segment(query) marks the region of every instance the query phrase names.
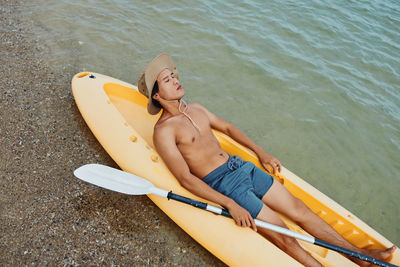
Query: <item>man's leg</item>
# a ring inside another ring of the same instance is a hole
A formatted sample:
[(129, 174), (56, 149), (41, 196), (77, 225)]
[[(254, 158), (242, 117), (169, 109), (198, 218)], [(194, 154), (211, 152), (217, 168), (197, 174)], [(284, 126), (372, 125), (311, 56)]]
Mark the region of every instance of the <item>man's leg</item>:
[[(323, 266), (317, 261), (300, 246), (296, 239), (271, 231), (267, 230), (263, 228), (258, 228), (258, 232), (260, 233), (278, 247), (288, 254), (301, 263), (306, 266)], [(287, 228), (287, 227), (280, 217), (272, 210), (268, 206), (264, 205), (257, 217), (257, 219), (268, 222), (272, 224)]]
[[(393, 247), (385, 250), (369, 250), (357, 248), (346, 240), (329, 225), (307, 207), (301, 200), (296, 198), (282, 185), (278, 182), (274, 181), (274, 183), (262, 199), (265, 204), (272, 209), (285, 215), (294, 221), (310, 234), (317, 238), (336, 245), (367, 255), (383, 260), (387, 259), (394, 251), (397, 247)], [(356, 262), (360, 264), (363, 262)]]

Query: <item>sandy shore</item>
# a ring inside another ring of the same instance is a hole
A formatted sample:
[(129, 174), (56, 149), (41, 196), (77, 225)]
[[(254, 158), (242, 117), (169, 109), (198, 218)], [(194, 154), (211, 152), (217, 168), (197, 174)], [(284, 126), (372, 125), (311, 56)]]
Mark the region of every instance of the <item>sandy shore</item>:
[(164, 214), (145, 196), (132, 197), (103, 190), (81, 182), (73, 176), (73, 170), (84, 164), (96, 162), (115, 167), (117, 166), (97, 142), (81, 117), (73, 99), (70, 88), (70, 80), (75, 73), (82, 71), (74, 63), (73, 57), (63, 66), (51, 65), (51, 50), (37, 40), (29, 21), (20, 21), (20, 2), (0, 0), (1, 5), (0, 22), (1, 28), (0, 48), (1, 130), (0, 237), (0, 265), (18, 266), (25, 265), (115, 265), (152, 265), (163, 266), (175, 265), (198, 266), (211, 265), (222, 266), (221, 262), (195, 242)]

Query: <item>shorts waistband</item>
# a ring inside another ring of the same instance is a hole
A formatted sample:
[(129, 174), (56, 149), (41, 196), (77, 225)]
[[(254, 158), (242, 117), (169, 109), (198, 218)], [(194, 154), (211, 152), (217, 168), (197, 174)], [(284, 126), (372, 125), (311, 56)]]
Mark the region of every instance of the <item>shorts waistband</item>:
[(226, 163), (225, 163), (211, 172), (203, 178), (203, 181), (208, 184), (212, 183), (215, 179), (217, 179), (222, 176), (228, 172), (231, 172), (241, 167), (244, 163), (242, 159), (238, 156), (233, 156), (229, 155), (229, 158)]

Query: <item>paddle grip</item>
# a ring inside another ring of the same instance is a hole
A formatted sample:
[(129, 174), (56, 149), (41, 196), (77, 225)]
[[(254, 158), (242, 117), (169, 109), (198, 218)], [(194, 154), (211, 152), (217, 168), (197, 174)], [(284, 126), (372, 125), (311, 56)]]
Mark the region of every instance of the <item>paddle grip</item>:
[(398, 266), (377, 259), (357, 252), (338, 246), (334, 245), (318, 239), (315, 239), (314, 244), (323, 247), (336, 251), (340, 253), (346, 254), (346, 255), (354, 257), (364, 261), (372, 263), (379, 266), (388, 267), (396, 267)]
[(172, 193), (172, 191), (170, 191), (167, 196), (168, 200), (171, 199), (188, 204), (201, 209), (210, 211), (214, 213), (222, 215), (229, 218), (233, 218), (232, 217), (228, 211), (229, 210), (219, 208), (217, 207), (211, 206), (206, 203), (198, 201), (188, 198)]
[(168, 200), (171, 199), (188, 204), (193, 206), (199, 208), (206, 210), (207, 208), (207, 204), (202, 202), (201, 202), (188, 198), (172, 193), (172, 191), (170, 191), (167, 196)]
[(223, 209), (222, 210), (221, 215), (222, 215), (229, 218), (233, 218), (229, 212), (227, 211), (229, 210)]

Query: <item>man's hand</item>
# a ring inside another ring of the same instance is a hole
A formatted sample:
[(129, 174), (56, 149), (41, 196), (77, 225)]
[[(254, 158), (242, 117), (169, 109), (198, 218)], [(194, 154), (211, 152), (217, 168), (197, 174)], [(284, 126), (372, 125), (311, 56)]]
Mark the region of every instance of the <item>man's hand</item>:
[(268, 166), (272, 167), (273, 173), (274, 174), (276, 174), (281, 171), (281, 164), (279, 160), (274, 157), (263, 151), (264, 152), (259, 153), (258, 156), (259, 159), (263, 167), (268, 171), (270, 171), (269, 170)]
[(226, 207), (233, 218), (235, 222), (238, 226), (246, 227), (250, 227), (254, 229), (253, 230), (257, 232), (257, 228), (253, 219), (248, 211), (239, 205), (234, 201), (232, 200), (227, 207)]

